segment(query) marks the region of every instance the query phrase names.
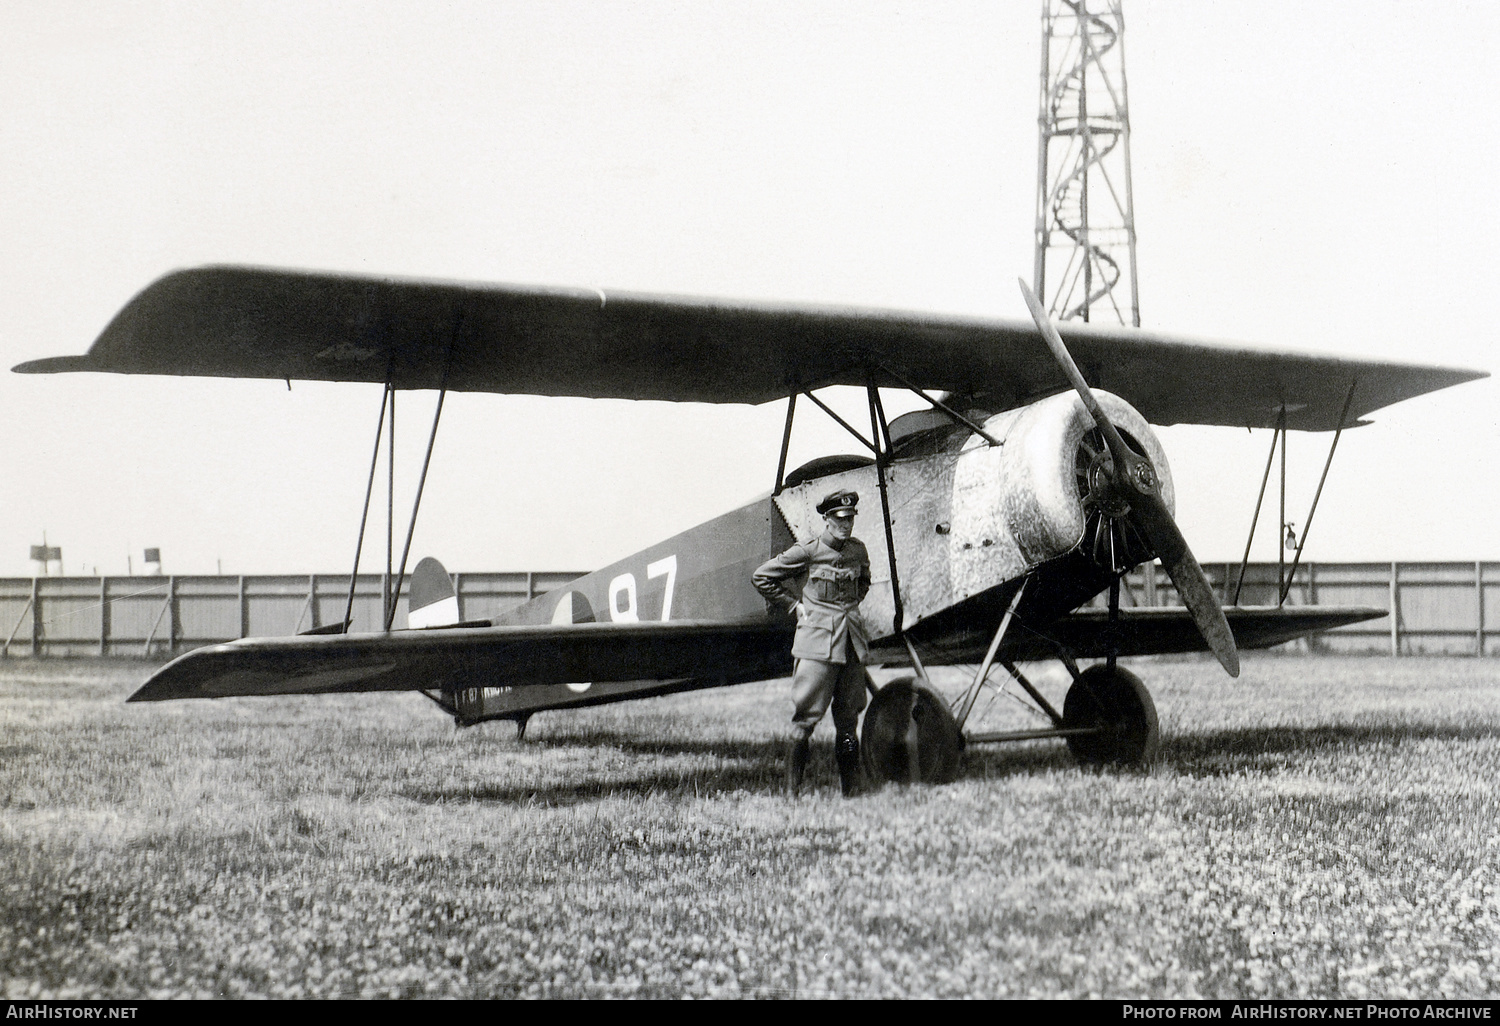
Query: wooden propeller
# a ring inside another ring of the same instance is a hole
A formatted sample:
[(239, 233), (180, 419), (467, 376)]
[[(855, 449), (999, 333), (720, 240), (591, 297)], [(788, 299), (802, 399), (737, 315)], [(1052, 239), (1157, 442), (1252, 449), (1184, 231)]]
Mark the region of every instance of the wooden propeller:
[(1208, 646), (1231, 677), (1239, 675), (1237, 645), (1217, 597), (1161, 497), (1159, 479), (1150, 460), (1131, 449), (1104, 412), (1038, 300), (1026, 283), (1018, 279), (1025, 301), (1044, 340), (1103, 435), (1113, 463), (1109, 473), (1115, 490), (1130, 503), (1130, 515), (1151, 543)]

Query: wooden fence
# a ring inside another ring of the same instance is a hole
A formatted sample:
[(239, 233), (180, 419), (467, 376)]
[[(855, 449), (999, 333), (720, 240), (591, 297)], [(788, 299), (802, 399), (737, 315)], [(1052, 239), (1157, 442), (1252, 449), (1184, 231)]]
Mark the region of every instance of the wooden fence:
[[(343, 619), (348, 599), (348, 575), (208, 576), (0, 578), (0, 630), (6, 632), (1, 656), (99, 656), (161, 658), (199, 646), (245, 637), (287, 635)], [(1347, 653), (1495, 655), (1500, 652), (1500, 562), (1321, 563), (1299, 566), (1287, 597), (1288, 604), (1362, 605), (1388, 610), (1386, 616), (1291, 644), (1309, 651)], [(485, 619), (580, 576), (569, 572), (455, 573), (461, 618)], [(1126, 606), (1179, 605), (1170, 580), (1153, 564), (1127, 576), (1121, 599)], [(378, 630), (381, 604), (381, 576), (360, 575), (353, 605), (353, 631)], [(1275, 604), (1278, 592), (1277, 564), (1250, 564), (1239, 597), (1244, 604)], [(1204, 569), (1220, 595), (1233, 599), (1239, 564), (1208, 564)], [(399, 604), (396, 626), (405, 626), (405, 603)]]
[[(0, 627), (7, 635), (0, 653), (6, 656), (102, 656), (160, 658), (197, 647), (244, 637), (288, 635), (344, 619), (349, 593), (348, 574), (292, 576), (164, 576), (0, 578)], [(566, 571), (454, 574), (461, 619), (485, 619), (581, 576)], [(380, 630), (382, 576), (359, 575), (352, 610), (352, 631)], [(405, 627), (405, 602), (399, 603), (395, 626)]]

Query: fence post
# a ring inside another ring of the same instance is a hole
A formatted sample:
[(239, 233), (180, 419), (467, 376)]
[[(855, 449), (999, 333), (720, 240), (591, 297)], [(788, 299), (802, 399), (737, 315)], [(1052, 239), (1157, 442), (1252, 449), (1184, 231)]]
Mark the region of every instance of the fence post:
[(168, 607), (169, 629), (167, 637), (168, 653), (174, 657), (177, 653), (180, 630), (178, 600), (175, 585), (175, 575), (168, 577)]
[(466, 622), (467, 618), (465, 614), (465, 603), (462, 589), (463, 581), (463, 574), (459, 573), (453, 573), (452, 578), (457, 609), (457, 614), (459, 622)]
[(312, 573), (309, 577), (309, 591), (308, 600), (310, 616), (310, 626), (314, 629), (321, 627), (317, 596), (317, 575)]
[(249, 610), (245, 575), (239, 575), (238, 581), (239, 638), (243, 639), (249, 636)]
[[(1309, 562), (1305, 564), (1306, 574), (1306, 583), (1307, 605), (1312, 606), (1317, 606), (1315, 563)], [(1306, 637), (1305, 642), (1308, 653), (1322, 652), (1324, 647), (1320, 635), (1314, 634)]]
[(33, 619), (32, 628), (32, 658), (43, 658), (43, 626), (41, 588), (41, 578), (33, 577), (32, 582), (31, 611)]
[(1483, 657), (1485, 652), (1484, 643), (1484, 599), (1483, 566), (1482, 561), (1475, 561), (1476, 620), (1476, 657)]
[(1389, 595), (1390, 607), (1389, 619), (1390, 623), (1390, 640), (1392, 657), (1399, 657), (1400, 653), (1398, 563), (1394, 561), (1390, 565)]
[(99, 597), (101, 622), (99, 644), (99, 657), (107, 657), (109, 649), (109, 638), (111, 630), (110, 608), (108, 594), (108, 578), (101, 576), (99, 587)]

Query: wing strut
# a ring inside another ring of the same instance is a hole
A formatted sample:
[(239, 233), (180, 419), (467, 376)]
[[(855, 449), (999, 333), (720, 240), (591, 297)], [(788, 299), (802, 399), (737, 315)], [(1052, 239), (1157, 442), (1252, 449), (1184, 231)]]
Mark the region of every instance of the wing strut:
[(841, 417), (811, 391), (804, 390), (803, 394), (873, 453), (878, 456), (880, 451), (877, 443), (873, 443)]
[(359, 568), (376, 471), (379, 463), (382, 430), (387, 428), (387, 559), (382, 581), (382, 627), (387, 633), (392, 629), (418, 514), (445, 399), (454, 338), (462, 326), (461, 315), (448, 344), (448, 359), (446, 363), (399, 566), (392, 589), (392, 569), (393, 565), (396, 389), (390, 378), (389, 366), (383, 391), (371, 461), (343, 621), (338, 630), (322, 630), (315, 633), (348, 633), (351, 623)]
[(392, 629), (418, 514), (448, 387), (454, 343), (463, 327), (464, 312), (461, 307), (448, 340), (438, 398), (404, 544), (398, 573), (391, 588), (391, 572), (393, 555), (395, 428), (395, 388), (388, 380), (387, 388), (390, 400), (390, 432), (388, 446), (387, 562), (383, 590), (383, 628), (387, 633)]
[(386, 613), (385, 630), (390, 631), (392, 627), (412, 541), (416, 521), (434, 446), (437, 431), (447, 391), (446, 387), (440, 390), (414, 502), (398, 573), (396, 578), (391, 600)]
[(385, 569), (382, 579), (382, 602), (381, 619), (382, 627), (387, 622), (392, 607), (395, 603), (390, 588), (393, 559), (394, 503), (396, 400), (396, 390), (389, 382), (387, 386), (390, 392), (390, 418), (388, 426), (387, 447), (387, 515), (386, 519), (387, 531), (387, 548)]
[(893, 616), (893, 630), (898, 636), (903, 633), (904, 611), (897, 566), (886, 477), (886, 472), (893, 456), (888, 427), (872, 370), (867, 378), (867, 390), (872, 434), (876, 442), (876, 471), (882, 507), (882, 515), (891, 579), (894, 611)]
[(346, 604), (346, 611), (340, 633), (347, 633), (352, 622), (352, 611), (363, 541), (365, 534), (374, 481), (378, 463), (381, 435), (384, 429), (387, 403), (390, 397), (390, 390), (388, 385), (382, 390), (382, 399), (366, 492), (361, 518)]
[(1290, 571), (1281, 585), (1278, 605), (1284, 604), (1291, 587), (1307, 538), (1335, 451), (1347, 420), (1348, 413), (1358, 381), (1355, 379), (1351, 384), (1341, 413), (1339, 426), (1335, 433), (1307, 518), (1304, 522), (1302, 534), (1297, 546), (1293, 562)]
[(1283, 427), (1280, 463), (1280, 488), (1279, 525), (1276, 547), (1278, 558), (1278, 592), (1284, 580), (1284, 540), (1291, 526), (1286, 517), (1286, 491), (1288, 436)]
[[(1286, 409), (1281, 409), (1272, 437), (1271, 445), (1234, 592), (1233, 605), (1239, 605), (1250, 553), (1279, 442), (1281, 452), (1280, 513), (1282, 522), (1277, 541), (1278, 555), (1278, 605), (1284, 604), (1291, 588), (1331, 464), (1344, 428), (1348, 425), (1348, 414), (1359, 382), (1356, 378), (1351, 381), (1324, 467), (1299, 539), (1295, 535), (1285, 517), (1286, 497), (1286, 460), (1287, 440)], [(1295, 553), (1289, 573), (1285, 568), (1283, 557), (1283, 542), (1289, 548), (1295, 539)]]
[(780, 495), (784, 487), (785, 474), (796, 404), (797, 392), (793, 391), (788, 396), (788, 405), (773, 495)]
[(1285, 430), (1285, 409), (1283, 405), (1273, 430), (1271, 445), (1251, 524), (1234, 594), (1232, 605), (1238, 606), (1252, 544), (1276, 452)]
[(885, 364), (880, 364), (879, 369), (894, 378), (909, 390), (952, 419), (981, 437), (992, 447), (1002, 444), (974, 422), (935, 397), (931, 396), (908, 379)]

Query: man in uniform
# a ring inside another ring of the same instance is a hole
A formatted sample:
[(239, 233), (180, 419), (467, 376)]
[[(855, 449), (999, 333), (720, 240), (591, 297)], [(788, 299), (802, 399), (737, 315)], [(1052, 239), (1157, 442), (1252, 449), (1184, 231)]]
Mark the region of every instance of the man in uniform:
[[(753, 575), (754, 586), (772, 603), (795, 613), (798, 625), (791, 653), (796, 661), (793, 686), (794, 734), (786, 765), (787, 787), (795, 795), (799, 790), (808, 757), (811, 735), (831, 703), (836, 733), (835, 752), (844, 796), (858, 793), (860, 778), (858, 719), (866, 704), (866, 676), (863, 665), (868, 653), (868, 636), (858, 608), (871, 586), (870, 562), (865, 545), (851, 535), (858, 502), (857, 492), (840, 491), (827, 495), (815, 508), (824, 517), (825, 529), (820, 538), (797, 544), (758, 568)], [(800, 594), (784, 582), (805, 577)]]

